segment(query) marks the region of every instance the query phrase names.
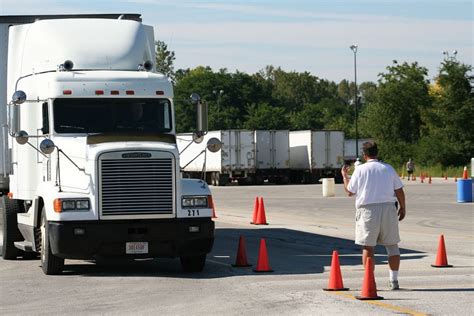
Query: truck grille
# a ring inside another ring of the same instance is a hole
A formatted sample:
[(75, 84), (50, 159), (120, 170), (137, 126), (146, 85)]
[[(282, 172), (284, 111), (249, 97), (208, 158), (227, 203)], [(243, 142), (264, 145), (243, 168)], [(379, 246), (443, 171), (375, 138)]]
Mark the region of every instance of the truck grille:
[[(100, 155), (100, 197), (101, 215), (110, 217), (114, 216), (149, 215), (161, 215), (172, 214), (174, 201), (173, 172), (174, 159), (170, 157), (171, 154), (162, 153), (154, 154), (149, 158), (143, 158), (123, 159), (126, 153), (112, 153)], [(156, 157), (158, 156), (169, 156), (167, 157)]]

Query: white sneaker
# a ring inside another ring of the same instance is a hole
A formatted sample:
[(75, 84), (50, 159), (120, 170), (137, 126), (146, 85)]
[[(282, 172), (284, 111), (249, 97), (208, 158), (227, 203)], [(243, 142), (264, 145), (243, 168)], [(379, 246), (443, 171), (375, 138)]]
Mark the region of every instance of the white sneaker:
[(394, 280), (396, 281), (389, 281), (389, 286), (391, 290), (399, 290), (399, 285), (398, 280)]

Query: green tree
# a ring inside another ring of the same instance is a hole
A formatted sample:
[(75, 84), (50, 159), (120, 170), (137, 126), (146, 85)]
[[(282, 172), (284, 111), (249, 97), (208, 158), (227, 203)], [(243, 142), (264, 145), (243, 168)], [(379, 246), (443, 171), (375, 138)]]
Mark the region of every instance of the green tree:
[(286, 115), (286, 110), (282, 107), (274, 107), (266, 103), (248, 105), (247, 110), (246, 120), (243, 126), (247, 129), (288, 129), (289, 127), (288, 121)]
[(266, 68), (266, 76), (271, 84), (272, 88), (272, 98), (274, 102), (272, 105), (277, 105), (285, 107), (289, 111), (301, 111), (305, 104), (316, 103), (321, 99), (318, 95), (318, 78), (312, 75), (308, 72), (301, 73), (295, 72), (286, 72), (279, 68), (274, 69), (272, 66)]
[(422, 125), (421, 112), (427, 109), (431, 106), (432, 100), (428, 92), (427, 69), (420, 66), (415, 62), (411, 64), (405, 63), (400, 65), (394, 61), (393, 65), (387, 67), (387, 72), (379, 75), (379, 86), (376, 90), (373, 103), (369, 103), (361, 113), (361, 129), (365, 134), (375, 138), (378, 142), (381, 150), (381, 154), (385, 159), (397, 164), (401, 164), (412, 155), (413, 144), (417, 143), (420, 138)]
[(168, 47), (166, 43), (159, 40), (155, 42), (156, 52), (156, 70), (161, 73), (167, 76), (175, 83), (176, 78), (174, 68), (175, 52), (168, 50)]
[(433, 108), (425, 112), (423, 116), (426, 122), (426, 126), (425, 130), (426, 138), (422, 143), (431, 144), (437, 143), (441, 145), (437, 150), (431, 151), (427, 148), (422, 154), (429, 158), (431, 162), (439, 162), (446, 166), (451, 165), (464, 165), (470, 158), (474, 156), (474, 97), (471, 91), (471, 86), (469, 81), (472, 66), (464, 64), (454, 59), (447, 59), (442, 62), (435, 84), (432, 86), (431, 93), (434, 99)]
[(304, 110), (292, 112), (288, 117), (290, 122), (290, 128), (293, 130), (318, 129), (324, 129), (324, 110), (320, 104), (306, 104), (303, 109)]

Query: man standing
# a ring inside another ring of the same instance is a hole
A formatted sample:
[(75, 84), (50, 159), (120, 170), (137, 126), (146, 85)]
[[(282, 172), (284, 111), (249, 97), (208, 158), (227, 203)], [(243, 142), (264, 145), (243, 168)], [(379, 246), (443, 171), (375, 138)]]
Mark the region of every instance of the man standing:
[[(406, 215), (405, 198), (402, 182), (391, 165), (377, 161), (378, 150), (375, 142), (364, 142), (363, 151), (365, 163), (356, 168), (350, 180), (348, 174), (349, 166), (344, 166), (341, 171), (344, 181), (344, 188), (348, 196), (356, 195), (356, 216), (355, 243), (362, 246), (362, 258), (364, 267), (368, 257), (374, 259), (374, 249), (377, 244), (385, 246), (387, 252), (390, 271), (390, 280), (389, 285), (392, 290), (399, 290), (398, 273), (400, 262), (400, 252), (398, 246), (400, 241), (398, 224)], [(398, 211), (396, 205), (397, 200), (400, 206)]]
[(413, 174), (415, 169), (415, 165), (411, 158), (409, 158), (409, 160), (406, 165), (407, 173), (407, 179), (410, 180), (410, 177), (413, 181)]

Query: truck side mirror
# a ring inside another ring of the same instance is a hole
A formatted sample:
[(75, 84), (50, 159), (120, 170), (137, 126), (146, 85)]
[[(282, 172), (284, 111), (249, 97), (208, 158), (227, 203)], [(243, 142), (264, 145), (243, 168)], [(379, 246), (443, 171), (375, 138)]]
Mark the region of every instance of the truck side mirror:
[(214, 153), (219, 151), (222, 147), (223, 143), (218, 139), (214, 137), (209, 139), (206, 146), (209, 151)]
[(191, 103), (196, 105), (196, 129), (198, 136), (205, 134), (208, 130), (208, 114), (207, 103), (203, 102), (201, 102), (201, 100), (200, 96), (196, 93), (192, 93), (190, 97), (191, 101)]
[(40, 144), (40, 149), (42, 153), (46, 154), (50, 154), (54, 151), (55, 145), (53, 141), (49, 139), (44, 139)]
[(197, 143), (195, 144), (199, 144), (204, 140), (204, 136), (203, 133), (199, 133), (195, 131), (196, 132), (193, 132), (192, 136), (193, 142)]
[(12, 135), (16, 135), (20, 133), (20, 115), (19, 110), (20, 110), (18, 106), (26, 101), (26, 94), (24, 91), (18, 90), (13, 94), (12, 99), (10, 103), (9, 110), (9, 120), (10, 132)]
[(27, 143), (28, 141), (29, 136), (27, 132), (22, 130), (15, 134), (14, 133), (15, 140), (16, 140), (18, 144), (23, 145)]
[(24, 91), (20, 90), (16, 91), (15, 92), (13, 95), (12, 100), (11, 102), (15, 105), (18, 105), (24, 103), (26, 100), (26, 94)]

